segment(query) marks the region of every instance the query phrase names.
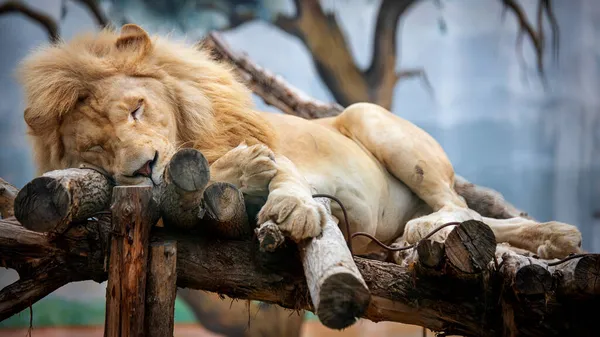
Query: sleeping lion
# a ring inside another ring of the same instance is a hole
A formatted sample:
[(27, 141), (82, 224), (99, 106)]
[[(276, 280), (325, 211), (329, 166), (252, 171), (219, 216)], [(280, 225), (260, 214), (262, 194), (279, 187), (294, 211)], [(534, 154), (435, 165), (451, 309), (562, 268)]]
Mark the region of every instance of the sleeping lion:
[[(543, 258), (560, 258), (580, 251), (581, 235), (575, 226), (557, 222), (540, 223), (524, 217), (501, 219), (485, 217), (468, 207), (468, 201), (457, 192), (453, 167), (440, 145), (422, 129), (374, 104), (362, 103), (351, 105), (336, 117), (308, 120), (292, 116), (254, 111), (250, 90), (236, 79), (231, 68), (212, 59), (207, 51), (158, 37), (151, 37), (139, 26), (127, 24), (118, 32), (107, 30), (94, 34), (82, 35), (69, 42), (50, 46), (35, 52), (24, 61), (19, 70), (19, 76), (25, 90), (27, 107), (24, 113), (39, 172), (72, 167), (91, 167), (111, 176), (119, 184), (160, 184), (166, 163), (178, 148), (191, 147), (201, 150), (211, 165), (211, 180), (231, 182), (246, 194), (268, 197), (258, 216), (258, 223), (273, 219), (290, 238), (297, 241), (318, 235), (325, 222), (326, 210), (311, 197), (316, 193), (330, 194), (340, 199), (348, 211), (349, 230), (367, 232), (386, 244), (413, 244), (441, 224), (476, 219), (489, 224), (498, 241), (536, 254)], [(353, 241), (354, 254), (367, 254), (379, 249), (369, 238), (360, 237)], [(332, 214), (339, 219), (342, 215), (340, 207), (332, 202)], [(453, 227), (447, 227), (435, 235), (442, 239)]]

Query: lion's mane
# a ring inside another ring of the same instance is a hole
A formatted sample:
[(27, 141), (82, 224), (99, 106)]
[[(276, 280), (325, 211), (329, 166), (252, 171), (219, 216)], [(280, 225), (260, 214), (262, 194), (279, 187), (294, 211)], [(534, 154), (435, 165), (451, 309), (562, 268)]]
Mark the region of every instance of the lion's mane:
[[(275, 134), (265, 120), (253, 110), (251, 91), (238, 80), (230, 66), (214, 60), (207, 49), (159, 37), (125, 35), (109, 28), (96, 33), (82, 35), (68, 42), (63, 42), (38, 49), (23, 61), (18, 70), (18, 76), (24, 88), (26, 100), (25, 116), (38, 168), (42, 172), (63, 167), (64, 147), (61, 142), (60, 129), (61, 121), (74, 109), (82, 98), (96, 94), (95, 83), (117, 75), (156, 78), (166, 86), (170, 97), (166, 98), (175, 107), (177, 124), (178, 146), (194, 147), (202, 151), (211, 163), (227, 151), (244, 141), (249, 144), (260, 142), (275, 147)], [(139, 39), (145, 39), (141, 45)]]

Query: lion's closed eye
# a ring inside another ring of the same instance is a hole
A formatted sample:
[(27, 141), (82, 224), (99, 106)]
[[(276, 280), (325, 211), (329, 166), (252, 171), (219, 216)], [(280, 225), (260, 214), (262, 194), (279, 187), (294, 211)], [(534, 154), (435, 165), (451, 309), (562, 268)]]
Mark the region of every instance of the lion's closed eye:
[(132, 110), (130, 114), (130, 118), (131, 118), (135, 121), (139, 120), (143, 113), (144, 109), (144, 100), (139, 98), (138, 103), (134, 109)]
[(101, 153), (105, 150), (104, 149), (101, 145), (95, 145), (86, 149), (86, 152), (92, 152)]

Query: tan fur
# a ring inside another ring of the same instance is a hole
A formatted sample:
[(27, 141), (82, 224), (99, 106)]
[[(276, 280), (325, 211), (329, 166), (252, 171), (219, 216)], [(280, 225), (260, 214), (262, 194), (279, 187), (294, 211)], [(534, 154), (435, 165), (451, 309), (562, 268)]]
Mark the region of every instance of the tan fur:
[[(253, 111), (250, 91), (234, 76), (230, 67), (212, 59), (207, 51), (149, 35), (137, 25), (125, 25), (119, 33), (109, 30), (81, 36), (70, 42), (44, 48), (35, 52), (23, 62), (19, 72), (26, 94), (27, 105), (25, 116), (40, 172), (70, 167), (94, 167), (112, 176), (121, 184), (158, 183), (171, 155), (180, 147), (193, 147), (202, 151), (211, 164), (211, 179), (230, 182), (247, 194), (267, 196), (267, 201), (258, 216), (259, 223), (272, 218), (291, 239), (300, 240), (318, 235), (326, 217), (325, 209), (312, 198), (313, 193), (327, 193), (338, 197), (348, 210), (351, 231), (365, 231), (385, 242), (414, 243), (441, 224), (478, 218), (489, 224), (498, 239), (549, 258), (560, 257), (579, 250), (581, 235), (574, 226), (557, 222), (542, 224), (519, 217), (503, 220), (485, 218), (468, 207), (464, 199), (456, 193), (454, 170), (441, 146), (422, 129), (378, 106), (366, 103), (353, 104), (337, 117), (310, 121), (291, 116)], [(367, 239), (357, 238), (354, 243), (355, 253), (365, 254), (373, 251), (376, 246)], [(135, 174), (148, 163), (154, 166), (151, 176)], [(336, 218), (343, 216), (340, 207), (333, 202), (331, 211)], [(441, 239), (453, 228), (449, 227), (435, 236)]]
[(19, 77), (24, 87), (27, 105), (25, 116), (33, 142), (34, 151), (40, 172), (65, 167), (65, 153), (58, 127), (78, 108), (78, 102), (90, 97), (102, 96), (104, 80), (121, 75), (141, 78), (145, 77), (159, 80), (165, 86), (168, 97), (163, 97), (169, 104), (175, 106), (174, 116), (177, 120), (177, 146), (192, 146), (202, 150), (210, 163), (244, 140), (250, 144), (259, 143), (274, 146), (276, 136), (266, 121), (252, 111), (251, 92), (236, 79), (228, 65), (214, 61), (206, 50), (198, 49), (155, 36), (151, 44), (142, 39), (143, 46), (123, 44), (118, 32), (105, 30), (99, 33), (82, 35), (67, 43), (46, 47), (36, 51), (23, 62), (18, 72)]

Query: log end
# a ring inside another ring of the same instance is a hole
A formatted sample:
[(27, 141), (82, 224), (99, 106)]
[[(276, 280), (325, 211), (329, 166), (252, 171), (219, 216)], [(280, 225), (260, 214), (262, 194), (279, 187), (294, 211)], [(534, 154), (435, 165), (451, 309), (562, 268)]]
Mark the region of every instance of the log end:
[(205, 189), (203, 196), (203, 205), (207, 215), (211, 221), (207, 225), (211, 226), (210, 231), (221, 238), (228, 239), (237, 239), (251, 237), (252, 233), (248, 220), (244, 202), (243, 195), (234, 185), (223, 182), (218, 182), (212, 184)]
[(491, 228), (482, 222), (474, 220), (469, 220), (462, 223), (451, 231), (445, 242), (446, 253), (450, 262), (455, 268), (464, 273), (477, 273), (485, 269), (494, 256), (496, 248), (496, 240)]
[(363, 316), (371, 300), (371, 296), (369, 291), (362, 282), (353, 275), (349, 273), (339, 273), (331, 276), (324, 281), (320, 289), (318, 309), (317, 314), (322, 324), (332, 329), (343, 329), (355, 323), (358, 317)]
[(600, 255), (585, 255), (578, 261), (574, 271), (574, 278), (577, 288), (583, 293), (591, 295), (600, 295)]
[(513, 287), (517, 294), (528, 295), (542, 295), (551, 291), (553, 286), (553, 277), (549, 271), (541, 266), (536, 264), (532, 264), (521, 267), (516, 273)]
[(24, 227), (30, 230), (38, 232), (48, 232), (54, 230), (59, 223), (68, 216), (70, 201), (70, 195), (64, 186), (51, 177), (42, 176), (34, 179), (23, 187), (18, 193), (14, 203), (15, 216)]
[(264, 252), (273, 252), (285, 242), (285, 238), (279, 228), (275, 223), (271, 221), (267, 221), (258, 228), (254, 229), (259, 243), (260, 250)]
[(445, 255), (444, 248), (444, 244), (436, 241), (430, 240), (421, 240), (417, 246), (417, 251), (420, 263), (425, 266), (429, 268), (435, 268), (441, 265), (444, 260)]
[(188, 192), (192, 192), (202, 190), (207, 184), (210, 178), (209, 163), (201, 152), (195, 149), (190, 148), (186, 148), (178, 151), (171, 159), (168, 165), (169, 179), (179, 188)]

